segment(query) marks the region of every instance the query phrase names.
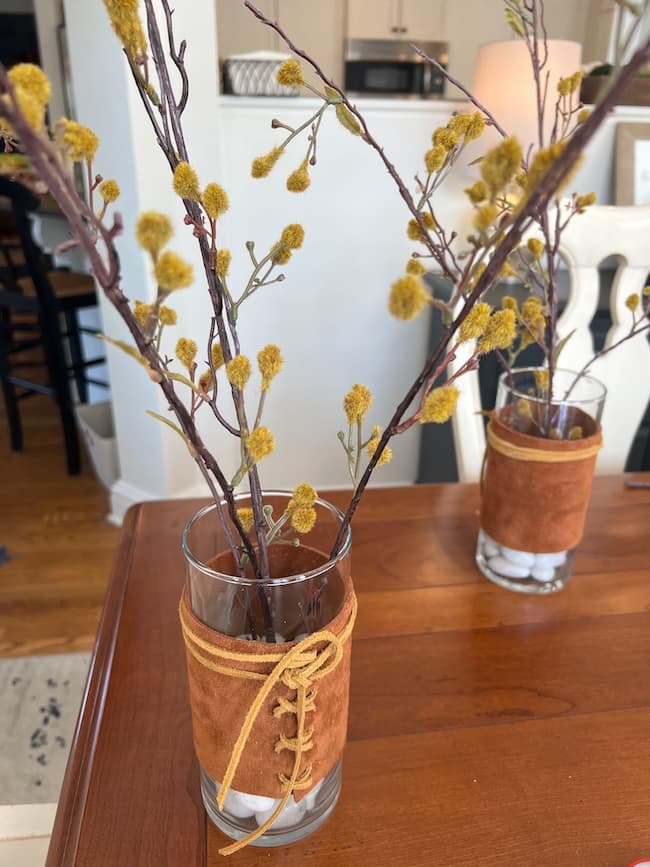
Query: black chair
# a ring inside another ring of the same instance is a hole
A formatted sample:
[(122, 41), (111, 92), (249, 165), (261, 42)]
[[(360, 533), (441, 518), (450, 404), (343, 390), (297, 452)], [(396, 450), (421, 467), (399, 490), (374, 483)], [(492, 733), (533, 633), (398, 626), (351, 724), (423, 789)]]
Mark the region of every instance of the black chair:
[[(107, 387), (107, 383), (88, 377), (86, 369), (105, 362), (104, 357), (84, 360), (81, 337), (84, 332), (94, 334), (94, 330), (80, 327), (77, 318), (78, 310), (97, 306), (97, 300), (94, 282), (89, 275), (63, 270), (52, 270), (47, 258), (33, 241), (29, 214), (39, 207), (40, 201), (24, 186), (0, 177), (0, 197), (10, 202), (15, 228), (14, 234), (0, 236), (0, 375), (9, 427), (11, 449), (21, 451), (23, 443), (22, 427), (19, 409), (20, 401), (35, 394), (53, 395), (59, 408), (63, 430), (68, 472), (72, 475), (79, 474), (81, 466), (79, 441), (74, 416), (70, 382), (73, 378), (80, 402), (87, 402), (89, 384)], [(26, 378), (30, 368), (45, 368), (44, 384)], [(44, 361), (34, 360), (33, 355), (36, 349), (42, 349)]]

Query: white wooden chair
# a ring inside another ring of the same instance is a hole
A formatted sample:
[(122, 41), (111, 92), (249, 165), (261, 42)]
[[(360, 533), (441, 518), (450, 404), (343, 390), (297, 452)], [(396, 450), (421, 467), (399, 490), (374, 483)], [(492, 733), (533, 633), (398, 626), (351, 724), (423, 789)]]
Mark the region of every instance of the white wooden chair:
[[(562, 236), (560, 252), (568, 268), (570, 281), (568, 301), (558, 321), (559, 339), (576, 330), (563, 349), (560, 361), (561, 368), (579, 370), (594, 354), (593, 338), (589, 327), (597, 309), (599, 297), (599, 262), (610, 256), (617, 256), (619, 261), (610, 296), (610, 307), (613, 324), (607, 335), (605, 347), (615, 343), (628, 332), (631, 322), (631, 313), (625, 305), (626, 298), (633, 293), (641, 293), (650, 272), (650, 206), (624, 207), (594, 205), (573, 218)], [(595, 471), (601, 474), (619, 473), (623, 471), (629, 449), (650, 397), (650, 347), (645, 333), (636, 336), (595, 362), (588, 371), (604, 383), (608, 390), (602, 421), (604, 442)], [(481, 409), (478, 374), (475, 370), (460, 377), (455, 383), (461, 393), (453, 420), (453, 433), (460, 481), (479, 480), (485, 445), (483, 416), (477, 414)], [(449, 370), (454, 373), (469, 356), (472, 347), (463, 345)]]

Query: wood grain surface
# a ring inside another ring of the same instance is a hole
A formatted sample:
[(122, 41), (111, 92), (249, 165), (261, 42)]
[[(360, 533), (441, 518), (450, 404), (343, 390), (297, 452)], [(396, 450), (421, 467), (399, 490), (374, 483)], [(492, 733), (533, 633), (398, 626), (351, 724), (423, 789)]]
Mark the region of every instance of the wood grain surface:
[[(586, 534), (570, 583), (561, 593), (540, 598), (508, 592), (487, 582), (474, 567), (478, 498), (476, 486), (443, 485), (369, 491), (354, 523), (353, 572), (359, 598), (359, 617), (354, 637), (349, 734), (341, 799), (328, 823), (308, 839), (287, 848), (245, 850), (229, 858), (233, 865), (429, 867), (532, 865), (543, 867), (621, 867), (650, 854), (650, 587), (650, 489), (625, 489), (622, 476), (596, 479)], [(175, 611), (185, 572), (178, 542), (182, 525), (197, 506), (196, 501), (144, 504), (131, 513), (117, 558), (95, 654), (95, 665), (57, 819), (47, 867), (214, 867), (225, 862), (216, 852), (226, 839), (205, 820), (193, 756), (183, 654)], [(345, 495), (332, 494), (329, 499), (342, 504)]]

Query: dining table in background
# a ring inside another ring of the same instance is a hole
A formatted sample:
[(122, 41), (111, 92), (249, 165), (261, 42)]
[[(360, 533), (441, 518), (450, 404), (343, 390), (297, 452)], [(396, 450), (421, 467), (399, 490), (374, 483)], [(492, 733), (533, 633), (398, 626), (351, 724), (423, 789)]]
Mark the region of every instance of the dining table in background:
[[(624, 486), (625, 476), (597, 477), (573, 577), (561, 593), (535, 596), (505, 591), (484, 579), (474, 565), (480, 491), (476, 485), (412, 486), (368, 491), (353, 523), (353, 574), (360, 604), (353, 644), (349, 734), (340, 801), (326, 824), (312, 836), (285, 849), (247, 848), (225, 862), (217, 851), (226, 839), (207, 822), (200, 796), (198, 766), (193, 753), (184, 653), (176, 610), (185, 574), (179, 534), (198, 502), (178, 500), (140, 504), (128, 512), (116, 558), (50, 846), (47, 867), (187, 867), (282, 865), (286, 867), (462, 867), (479, 863), (482, 867), (623, 867), (650, 854), (650, 488)], [(326, 494), (337, 505), (345, 504), (346, 493)]]

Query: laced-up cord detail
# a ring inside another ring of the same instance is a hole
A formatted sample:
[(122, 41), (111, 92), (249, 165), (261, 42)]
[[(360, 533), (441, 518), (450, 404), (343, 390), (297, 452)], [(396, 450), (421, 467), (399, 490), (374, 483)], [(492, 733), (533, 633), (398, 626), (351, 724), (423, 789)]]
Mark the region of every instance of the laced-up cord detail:
[[(280, 734), (275, 746), (276, 754), (288, 749), (295, 754), (291, 776), (278, 774), (284, 795), (271, 816), (259, 827), (244, 838), (219, 850), (221, 855), (229, 855), (248, 845), (270, 828), (287, 804), (293, 792), (310, 788), (312, 768), (309, 764), (301, 768), (303, 755), (313, 748), (314, 730), (306, 727), (306, 714), (314, 710), (317, 688), (314, 683), (330, 674), (339, 664), (343, 656), (343, 648), (353, 629), (357, 611), (356, 598), (353, 594), (350, 617), (338, 636), (327, 629), (313, 633), (285, 652), (272, 652), (252, 655), (225, 650), (208, 643), (195, 634), (184, 618), (182, 604), (179, 613), (185, 643), (188, 651), (198, 663), (209, 670), (237, 678), (260, 680), (260, 688), (247, 713), (236, 741), (217, 798), (217, 806), (222, 810), (252, 728), (265, 702), (275, 687), (280, 683), (296, 693), (295, 699), (279, 698), (272, 712), (277, 719), (286, 713), (295, 714), (297, 723), (295, 738)], [(273, 669), (267, 674), (229, 666), (228, 662), (247, 663), (273, 663)]]

